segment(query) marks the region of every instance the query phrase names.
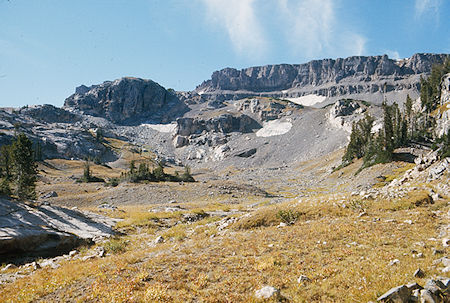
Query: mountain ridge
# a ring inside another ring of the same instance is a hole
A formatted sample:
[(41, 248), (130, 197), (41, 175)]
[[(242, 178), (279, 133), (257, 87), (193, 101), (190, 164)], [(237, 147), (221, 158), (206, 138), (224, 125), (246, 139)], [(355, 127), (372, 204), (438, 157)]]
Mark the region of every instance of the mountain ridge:
[(323, 96), (333, 101), (341, 97), (353, 95), (369, 95), (368, 101), (376, 102), (384, 92), (391, 93), (403, 91), (417, 97), (420, 86), (420, 76), (425, 76), (430, 72), (433, 64), (442, 63), (450, 54), (417, 53), (406, 59), (398, 60), (389, 59), (387, 55), (375, 56), (355, 56), (344, 58), (315, 60), (302, 64), (280, 64), (249, 67), (239, 70), (232, 68), (226, 68), (213, 72), (211, 79), (205, 81), (194, 90), (207, 99), (237, 99), (252, 96), (267, 96), (289, 98), (296, 98), (312, 94)]

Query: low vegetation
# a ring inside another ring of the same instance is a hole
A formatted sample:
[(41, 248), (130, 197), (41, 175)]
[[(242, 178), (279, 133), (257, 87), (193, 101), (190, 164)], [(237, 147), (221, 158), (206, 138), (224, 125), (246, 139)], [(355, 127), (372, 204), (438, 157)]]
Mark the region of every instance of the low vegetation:
[(164, 181), (175, 182), (195, 182), (195, 179), (192, 177), (190, 167), (186, 165), (182, 174), (176, 170), (174, 175), (167, 174), (164, 170), (164, 166), (162, 162), (158, 162), (156, 167), (151, 170), (149, 165), (144, 162), (139, 164), (139, 166), (137, 169), (134, 159), (130, 163), (129, 171), (125, 173), (122, 173), (120, 180), (124, 181), (135, 182), (145, 181), (158, 182)]
[[(325, 302), (372, 301), (392, 286), (413, 280), (422, 285), (426, 278), (440, 273), (432, 263), (434, 259), (433, 248), (440, 249), (439, 245), (429, 239), (434, 237), (441, 220), (434, 215), (432, 205), (427, 203), (414, 203), (420, 198), (409, 197), (411, 207), (396, 207), (402, 201), (384, 200), (363, 200), (347, 197), (344, 202), (329, 196), (317, 196), (300, 201), (264, 206), (249, 216), (242, 217), (232, 226), (220, 232), (217, 228), (218, 219), (207, 218), (194, 223), (180, 223), (166, 228), (155, 225), (150, 229), (138, 229), (148, 222), (157, 222), (157, 219), (173, 218), (174, 222), (179, 221), (180, 214), (152, 213), (140, 206), (123, 208), (114, 212), (124, 219), (119, 225), (131, 227), (127, 235), (108, 240), (102, 245), (107, 253), (107, 257), (83, 261), (76, 259), (62, 263), (60, 268), (39, 270), (29, 277), (0, 286), (0, 302), (54, 301), (107, 302), (188, 302), (202, 300), (206, 302), (255, 302), (254, 291), (267, 284), (281, 289), (283, 296), (294, 302)], [(413, 278), (412, 274), (419, 266), (426, 272), (425, 278)], [(164, 243), (152, 244), (157, 235), (163, 235)], [(311, 280), (299, 283), (296, 279), (302, 274)], [(439, 207), (444, 213), (449, 207), (441, 203)], [(417, 252), (423, 252), (423, 258), (413, 258)], [(394, 259), (399, 259), (399, 265), (388, 265)], [(280, 222), (289, 222), (287, 226), (279, 227)], [(79, 253), (89, 255), (89, 249)]]

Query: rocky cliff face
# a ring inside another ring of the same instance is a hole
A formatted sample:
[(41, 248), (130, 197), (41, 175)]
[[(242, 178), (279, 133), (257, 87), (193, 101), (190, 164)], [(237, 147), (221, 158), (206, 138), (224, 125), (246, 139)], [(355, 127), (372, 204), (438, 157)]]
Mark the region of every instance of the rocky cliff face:
[(415, 54), (410, 59), (396, 60), (389, 59), (387, 55), (366, 57), (362, 56), (334, 59), (315, 60), (304, 64), (295, 65), (285, 64), (254, 67), (238, 70), (231, 68), (227, 68), (213, 73), (211, 79), (204, 82), (196, 88), (196, 92), (209, 99), (238, 99), (244, 97), (259, 95), (268, 95), (278, 97), (298, 97), (310, 94), (322, 95), (329, 98), (353, 95), (371, 94), (404, 90), (416, 95), (419, 87), (420, 76), (429, 73), (433, 64), (442, 62), (449, 55), (443, 54)]
[(155, 82), (148, 80), (127, 77), (112, 81), (107, 81), (99, 85), (95, 85), (88, 87), (83, 85), (77, 88), (74, 94), (67, 98), (63, 107), (70, 109), (79, 111), (93, 116), (104, 117), (115, 123), (132, 123), (140, 119), (153, 119), (159, 122), (166, 122), (184, 113), (187, 109), (186, 105), (178, 99), (174, 93), (167, 90)]
[(48, 104), (39, 105), (21, 108), (17, 113), (31, 117), (41, 122), (48, 123), (73, 123), (79, 121), (81, 118), (77, 115), (61, 108), (56, 107)]
[(176, 133), (173, 142), (175, 147), (181, 147), (189, 144), (213, 146), (226, 143), (227, 140), (224, 135), (232, 132), (249, 133), (256, 129), (261, 128), (261, 125), (256, 121), (250, 117), (244, 114), (236, 114), (224, 113), (217, 116), (208, 118), (193, 118), (185, 117), (177, 119), (177, 124)]
[(435, 132), (437, 137), (441, 137), (445, 134), (447, 134), (450, 129), (450, 72), (443, 77), (441, 85), (441, 96), (440, 105), (437, 112), (436, 119), (437, 124)]

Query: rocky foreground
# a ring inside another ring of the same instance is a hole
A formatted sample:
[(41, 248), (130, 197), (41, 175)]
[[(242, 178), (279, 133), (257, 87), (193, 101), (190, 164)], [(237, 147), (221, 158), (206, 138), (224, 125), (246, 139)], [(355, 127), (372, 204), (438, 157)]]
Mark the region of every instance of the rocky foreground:
[(117, 220), (106, 217), (93, 213), (60, 207), (46, 203), (42, 204), (26, 204), (22, 202), (0, 199), (0, 255), (3, 260), (9, 260), (22, 257), (25, 261), (28, 256), (53, 256), (66, 253), (73, 249), (83, 245), (91, 244), (101, 239), (110, 237), (115, 234), (113, 228)]

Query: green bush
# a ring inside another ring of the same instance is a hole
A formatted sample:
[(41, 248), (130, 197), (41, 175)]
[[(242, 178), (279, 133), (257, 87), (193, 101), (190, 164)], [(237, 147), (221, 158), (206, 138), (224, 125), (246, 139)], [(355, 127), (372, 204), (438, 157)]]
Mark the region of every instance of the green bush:
[(126, 251), (127, 243), (126, 241), (118, 239), (112, 239), (107, 242), (104, 245), (105, 252), (109, 253), (114, 254), (122, 253)]
[(279, 210), (277, 214), (277, 218), (281, 220), (281, 222), (288, 224), (294, 224), (298, 219), (301, 215), (301, 213), (297, 211), (295, 211), (288, 209), (290, 210)]

